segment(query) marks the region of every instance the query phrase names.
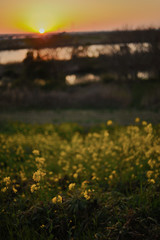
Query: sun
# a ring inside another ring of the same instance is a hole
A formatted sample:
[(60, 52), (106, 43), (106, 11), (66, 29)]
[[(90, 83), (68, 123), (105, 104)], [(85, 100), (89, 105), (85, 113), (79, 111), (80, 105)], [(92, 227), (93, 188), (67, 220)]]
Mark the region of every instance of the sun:
[(39, 31), (40, 34), (46, 33), (45, 32), (44, 28), (40, 28)]

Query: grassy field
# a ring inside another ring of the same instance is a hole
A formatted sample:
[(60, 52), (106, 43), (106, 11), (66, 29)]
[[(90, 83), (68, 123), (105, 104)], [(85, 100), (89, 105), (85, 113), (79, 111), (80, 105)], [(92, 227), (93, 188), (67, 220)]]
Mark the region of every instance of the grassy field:
[(0, 112), (0, 122), (21, 122), (34, 124), (38, 123), (39, 124), (43, 124), (47, 123), (58, 124), (65, 122), (72, 123), (77, 123), (81, 125), (87, 126), (104, 123), (107, 119), (111, 119), (114, 123), (122, 125), (129, 125), (134, 123), (134, 119), (138, 116), (142, 119), (153, 124), (158, 124), (160, 121), (160, 111), (143, 110), (129, 109), (131, 110), (126, 109), (122, 110), (123, 109), (111, 110), (104, 109), (98, 110), (90, 109), (84, 110), (86, 109), (68, 109), (64, 110), (63, 109), (59, 110), (24, 110), (26, 111), (18, 110), (9, 111), (4, 110)]
[(160, 239), (160, 184), (159, 180), (160, 164), (160, 125), (153, 125), (136, 118), (132, 125), (124, 126), (116, 124), (110, 120), (99, 125), (85, 126), (73, 123), (62, 123), (57, 125), (49, 124), (13, 123), (1, 123), (0, 128), (0, 231), (1, 239), (55, 239), (59, 240), (68, 239), (82, 239), (87, 240), (96, 239), (121, 240), (154, 239)]

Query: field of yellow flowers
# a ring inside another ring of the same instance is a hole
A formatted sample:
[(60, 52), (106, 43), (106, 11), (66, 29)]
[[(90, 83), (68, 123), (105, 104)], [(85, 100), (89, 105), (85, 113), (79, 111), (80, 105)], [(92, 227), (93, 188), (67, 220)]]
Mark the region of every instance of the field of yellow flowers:
[(132, 126), (119, 126), (115, 124), (110, 120), (103, 124), (97, 126), (87, 127), (83, 127), (77, 124), (64, 123), (59, 125), (46, 124), (40, 125), (35, 125), (20, 123), (14, 123), (10, 124), (4, 123), (0, 125), (0, 239), (21, 239), (25, 240), (44, 239), (67, 240), (71, 239), (84, 240), (101, 240), (106, 239), (111, 240), (115, 240), (160, 239), (160, 125), (153, 126), (151, 124), (136, 118)]

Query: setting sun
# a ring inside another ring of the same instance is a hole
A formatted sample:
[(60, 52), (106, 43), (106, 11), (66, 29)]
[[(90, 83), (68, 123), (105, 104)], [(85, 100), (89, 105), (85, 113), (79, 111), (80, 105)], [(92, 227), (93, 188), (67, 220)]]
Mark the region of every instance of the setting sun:
[(141, 0), (138, 5), (136, 1), (119, 0), (115, 1), (107, 0), (109, 1), (101, 0), (99, 2), (95, 0), (88, 0), (84, 1), (74, 0), (64, 1), (66, 0), (45, 0), (47, 1), (39, 0), (14, 0), (16, 1), (8, 0), (1, 0), (0, 2), (2, 6), (0, 9), (0, 34), (5, 33), (39, 33), (43, 34), (40, 29), (43, 28), (45, 33), (53, 32), (74, 31), (96, 31), (118, 29), (127, 26), (133, 28), (140, 26), (154, 26), (159, 27), (160, 19), (159, 8), (160, 10), (160, 1), (158, 0), (150, 1), (152, 0)]
[(39, 31), (40, 34), (46, 33), (45, 32), (44, 28), (40, 28)]

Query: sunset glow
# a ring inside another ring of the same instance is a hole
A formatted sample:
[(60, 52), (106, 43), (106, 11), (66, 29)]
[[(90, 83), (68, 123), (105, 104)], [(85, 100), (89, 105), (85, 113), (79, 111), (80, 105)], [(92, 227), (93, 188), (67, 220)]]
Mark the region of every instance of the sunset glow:
[(48, 0), (44, 1), (40, 0), (14, 0), (16, 1), (8, 0), (1, 0), (0, 17), (0, 33), (40, 32), (40, 29), (44, 29), (44, 32), (71, 31), (83, 31), (106, 30), (110, 30), (127, 26), (132, 28), (140, 26), (153, 26), (160, 27), (160, 13), (159, 15), (160, 4), (160, 0), (154, 0), (154, 5), (152, 0), (131, 1), (123, 0), (112, 1), (100, 0), (101, 1), (91, 0), (82, 1), (78, 0), (54, 0), (56, 1)]

